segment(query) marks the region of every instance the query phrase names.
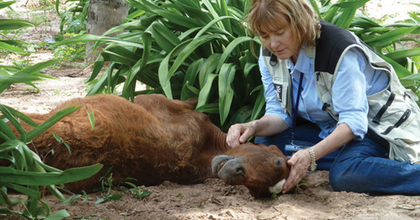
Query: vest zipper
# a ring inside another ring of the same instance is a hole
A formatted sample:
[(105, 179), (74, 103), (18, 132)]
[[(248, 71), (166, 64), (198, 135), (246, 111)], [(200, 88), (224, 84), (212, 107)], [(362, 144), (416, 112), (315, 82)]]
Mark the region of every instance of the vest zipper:
[(381, 118), (386, 111), (392, 103), (394, 101), (395, 97), (395, 93), (391, 92), (391, 93), (386, 103), (385, 103), (374, 117), (372, 120), (372, 122), (377, 123), (375, 124), (380, 124)]
[(390, 126), (383, 132), (380, 134), (386, 135), (390, 133), (393, 129), (398, 127), (404, 122), (408, 119), (411, 113), (411, 110), (409, 109), (407, 109), (403, 114), (399, 120), (394, 124), (396, 125)]

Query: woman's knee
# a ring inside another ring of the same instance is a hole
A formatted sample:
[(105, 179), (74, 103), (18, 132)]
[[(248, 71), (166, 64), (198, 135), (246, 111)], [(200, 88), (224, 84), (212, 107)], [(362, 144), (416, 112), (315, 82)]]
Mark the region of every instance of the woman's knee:
[(330, 184), (334, 191), (348, 191), (346, 190), (348, 176), (346, 173), (345, 169), (341, 168), (335, 164), (332, 166), (331, 167), (329, 173), (329, 178)]
[(352, 168), (353, 167), (351, 164), (347, 163), (339, 163), (335, 162), (330, 168), (329, 177), (330, 184), (334, 191), (354, 191), (352, 192), (359, 191), (357, 188), (360, 187), (359, 181), (361, 180), (359, 176), (354, 172)]
[(336, 191), (357, 192), (367, 192), (369, 186), (372, 182), (371, 177), (365, 172), (368, 167), (362, 168), (364, 159), (362, 158), (356, 158), (352, 159), (349, 159), (342, 162), (335, 162), (330, 169), (329, 178), (331, 187)]

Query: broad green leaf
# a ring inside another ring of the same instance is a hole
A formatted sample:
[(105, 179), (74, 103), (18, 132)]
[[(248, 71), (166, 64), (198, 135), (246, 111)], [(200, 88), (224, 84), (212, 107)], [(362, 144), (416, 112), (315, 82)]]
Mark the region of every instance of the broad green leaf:
[(218, 114), (219, 112), (219, 110), (218, 103), (208, 103), (210, 104), (205, 104), (197, 108), (196, 107), (196, 111), (202, 112), (205, 113), (214, 114)]
[(142, 67), (143, 63), (143, 59), (147, 58), (145, 56), (133, 65), (129, 71), (128, 71), (126, 79), (124, 83), (123, 92), (122, 96), (126, 98), (127, 99), (132, 99), (135, 97), (131, 97), (131, 92), (133, 92), (129, 90), (134, 90), (135, 88), (135, 86), (137, 74), (141, 74)]
[(182, 96), (181, 100), (186, 100), (190, 98), (196, 97), (200, 96), (199, 95), (200, 90), (193, 86), (187, 85), (189, 84), (184, 84), (182, 91)]
[(70, 217), (70, 214), (65, 210), (62, 210), (58, 211), (49, 215), (44, 219), (46, 220), (59, 220), (64, 219)]
[(251, 93), (258, 91), (258, 95), (256, 100), (254, 106), (250, 120), (255, 120), (262, 116), (263, 115), (265, 102), (264, 91), (263, 85), (259, 85), (261, 86), (257, 86)]
[(212, 86), (214, 79), (218, 76), (215, 74), (210, 74), (206, 76), (208, 77), (207, 78), (202, 89), (200, 91), (198, 98), (197, 109), (206, 104), (207, 104)]
[(134, 42), (123, 40), (113, 37), (108, 37), (95, 35), (85, 34), (86, 35), (81, 35), (74, 37), (66, 39), (65, 39), (54, 44), (54, 48), (61, 45), (78, 43), (83, 42), (94, 42), (109, 43), (113, 43), (117, 44), (121, 46), (126, 46), (142, 48), (142, 44), (141, 44)]
[(181, 42), (176, 35), (171, 32), (168, 28), (161, 23), (159, 22), (154, 22), (152, 25), (150, 30), (153, 35), (155, 39), (157, 44), (159, 44), (160, 47), (167, 52), (169, 52)]
[(333, 6), (335, 6), (343, 8), (343, 11), (336, 22), (335, 23), (336, 25), (345, 29), (348, 29), (358, 8), (365, 4), (365, 3), (369, 1), (370, 0), (359, 0), (357, 1), (353, 1), (338, 3)]
[[(103, 74), (98, 80), (94, 80), (97, 81), (93, 84), (95, 85), (90, 86), (87, 93), (87, 96), (91, 96), (91, 95), (103, 93), (106, 82), (108, 79), (107, 74)], [(108, 72), (110, 69), (107, 70), (107, 71)]]
[(170, 82), (171, 76), (172, 78), (172, 73), (169, 68), (169, 63), (172, 57), (179, 53), (177, 51), (181, 50), (187, 46), (190, 41), (187, 41), (180, 44), (175, 48), (164, 58), (159, 66), (158, 72), (159, 80), (161, 86), (165, 94), (169, 99), (173, 99), (171, 87)]
[(88, 111), (88, 116), (91, 126), (92, 130), (94, 130), (95, 124), (95, 120), (94, 111), (93, 111), (89, 113)]
[(399, 28), (384, 34), (378, 37), (373, 38), (368, 40), (365, 40), (365, 43), (369, 45), (370, 47), (374, 47), (388, 45), (402, 37), (403, 37), (415, 30), (418, 27), (414, 26), (416, 27), (406, 28)]
[[(196, 39), (200, 37), (205, 33), (213, 26), (218, 22), (222, 21), (223, 20), (232, 19), (238, 22), (239, 20), (233, 17), (229, 16), (224, 16), (214, 19), (201, 29), (197, 34), (194, 39)], [(231, 35), (227, 30), (225, 33), (231, 36)], [(221, 30), (223, 30), (222, 28)]]
[(193, 62), (188, 68), (186, 74), (184, 78), (183, 86), (184, 86), (181, 92), (181, 100), (185, 100), (189, 98), (198, 96), (199, 92), (199, 89), (195, 88), (193, 85), (196, 80), (198, 73), (204, 62), (203, 58)]
[[(227, 2), (224, 0), (217, 0), (218, 5), (220, 9), (220, 13), (219, 11), (220, 16), (230, 16), (230, 14), (227, 6)], [(222, 20), (223, 26), (226, 31), (232, 34), (233, 30), (232, 24), (230, 20)], [(234, 18), (233, 16), (232, 18)], [(237, 20), (236, 22), (238, 22)]]
[(56, 63), (59, 60), (50, 60), (48, 61), (42, 62), (25, 68), (17, 72), (17, 74), (24, 73), (29, 73), (35, 75), (41, 76), (45, 78), (54, 79), (56, 78), (47, 75), (37, 74), (37, 72), (50, 66)]
[(252, 106), (250, 105), (246, 105), (242, 106), (235, 112), (231, 114), (231, 118), (230, 119), (229, 124), (244, 123), (248, 122), (252, 113)]
[(11, 151), (16, 149), (17, 147), (25, 145), (25, 143), (24, 143), (18, 139), (13, 138), (13, 140), (11, 136), (10, 137), (9, 135), (10, 139), (1, 144), (0, 145), (0, 153), (9, 153)]
[(72, 182), (82, 180), (90, 177), (98, 172), (102, 169), (103, 165), (99, 164), (84, 167), (72, 168), (68, 169), (61, 172), (50, 172), (46, 173), (25, 171), (17, 170), (11, 167), (0, 167), (0, 174), (2, 177), (0, 184), (7, 183), (13, 183), (23, 185), (33, 186), (54, 185)]
[(386, 54), (385, 56), (386, 56), (391, 59), (397, 62), (401, 61), (402, 60), (407, 58), (408, 57), (420, 56), (420, 48), (416, 48), (414, 49), (409, 49)]
[(43, 79), (35, 75), (23, 73), (11, 75), (1, 70), (0, 71), (0, 83), (6, 83), (10, 84), (19, 83), (24, 83), (34, 81), (42, 80)]
[[(0, 42), (0, 49), (4, 49), (8, 50), (12, 52), (19, 53), (25, 53), (25, 50), (22, 49), (11, 45), (3, 42)], [(1, 26), (0, 28), (1, 30)]]
[(401, 83), (407, 88), (417, 87), (420, 82), (420, 74), (413, 74), (411, 75), (410, 75), (406, 77), (400, 79)]
[(219, 110), (220, 120), (221, 124), (225, 124), (224, 123), (227, 118), (229, 114), (234, 94), (234, 92), (231, 86), (232, 83), (235, 77), (236, 68), (235, 65), (231, 64), (223, 64), (220, 71), (219, 76), (218, 84), (219, 90)]
[(31, 26), (36, 26), (32, 23), (27, 21), (22, 20), (8, 19), (0, 19), (0, 29), (3, 30), (11, 30), (18, 29)]
[[(0, 110), (2, 113), (8, 120), (11, 124), (19, 133), (23, 139), (23, 141), (26, 141), (25, 136), (26, 138), (26, 133), (25, 131), (18, 120), (17, 120), (5, 105), (0, 104)], [(1, 121), (0, 123), (3, 132), (7, 132), (4, 134), (6, 135), (11, 139), (15, 137), (11, 129), (8, 127), (7, 126), (4, 121)]]
[(70, 204), (72, 203), (79, 198), (83, 196), (80, 194), (75, 194), (73, 195), (69, 198), (66, 200), (60, 203), (63, 204)]
[(56, 133), (52, 133), (53, 137), (55, 138), (57, 142), (65, 145), (68, 150), (69, 154), (71, 154), (71, 149), (69, 145), (58, 135)]
[(207, 80), (208, 75), (212, 74), (216, 72), (217, 65), (221, 57), (221, 54), (217, 53), (213, 53), (212, 55), (205, 60), (201, 68), (199, 73), (199, 77), (198, 82), (201, 89), (204, 87), (205, 83)]
[(203, 36), (190, 42), (186, 47), (182, 49), (182, 51), (177, 57), (174, 62), (169, 71), (169, 74), (172, 75), (183, 63), (186, 59), (190, 57), (190, 56), (195, 50), (197, 48), (202, 45), (214, 40), (220, 39), (220, 36), (216, 35), (206, 35), (208, 36)]
[(103, 59), (114, 62), (129, 66), (136, 62), (138, 60), (135, 53), (133, 53), (131, 49), (127, 49), (122, 47), (116, 46), (118, 47), (108, 47), (102, 51), (101, 56), (102, 54)]
[(245, 42), (251, 41), (254, 40), (250, 37), (245, 36), (237, 38), (230, 43), (223, 53), (218, 64), (217, 68), (217, 72), (221, 69), (222, 65), (226, 62), (228, 57), (232, 55), (232, 53), (236, 47), (237, 47), (241, 44)]
[(172, 25), (174, 25), (181, 30), (184, 29), (194, 28), (195, 27), (200, 26), (202, 25), (198, 19), (194, 18), (186, 17), (173, 12), (174, 11), (164, 10), (160, 10), (157, 14), (167, 19), (167, 21), (171, 22)]
[(0, 185), (3, 185), (7, 187), (7, 188), (23, 194), (28, 196), (29, 197), (36, 198), (40, 198), (41, 197), (41, 193), (37, 190), (33, 190), (25, 186), (21, 186), (13, 183), (5, 182), (1, 182), (4, 180), (1, 180), (0, 183)]
[(395, 71), (399, 78), (403, 78), (408, 76), (412, 74), (411, 72), (410, 72), (405, 68), (396, 62), (389, 58), (385, 56), (382, 56), (382, 57), (384, 60), (392, 65)]
[[(220, 17), (216, 10), (217, 9), (213, 6), (213, 2), (208, 0), (204, 0), (200, 1), (206, 6), (206, 8), (209, 12), (212, 17), (216, 19)], [(222, 24), (220, 24), (220, 28), (225, 29), (224, 25)]]
[(19, 118), (26, 123), (31, 126), (34, 127), (38, 126), (38, 124), (30, 118), (23, 113), (16, 110), (15, 109), (8, 106), (4, 105), (8, 110), (13, 115), (18, 118)]
[(3, 1), (1, 2), (0, 3), (0, 9), (7, 7), (8, 7), (16, 2), (17, 1)]
[(318, 6), (318, 1), (316, 0), (309, 0), (309, 1), (314, 9), (315, 11), (318, 15), (320, 18), (321, 14)]

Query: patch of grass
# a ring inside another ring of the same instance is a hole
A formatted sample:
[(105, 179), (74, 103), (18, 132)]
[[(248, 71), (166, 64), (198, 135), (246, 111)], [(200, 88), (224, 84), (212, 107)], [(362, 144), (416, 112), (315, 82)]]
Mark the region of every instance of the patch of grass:
[(47, 17), (45, 13), (37, 13), (31, 12), (30, 15), (30, 21), (36, 25), (38, 26), (39, 25), (43, 23), (47, 23), (52, 21)]
[[(111, 174), (112, 167), (105, 172), (104, 176), (102, 176), (100, 180), (102, 188), (102, 191), (106, 193), (101, 196), (103, 196), (102, 198), (98, 197), (97, 198), (96, 204), (99, 204), (104, 203), (109, 201), (118, 200), (125, 196), (123, 195), (125, 194), (115, 194), (111, 193), (112, 188), (115, 186), (113, 184), (114, 180), (112, 172)], [(108, 175), (109, 173), (109, 177)]]
[(55, 5), (56, 1), (54, 0), (31, 0), (35, 3), (32, 7), (33, 10), (46, 10), (48, 11), (55, 10)]
[[(74, 63), (79, 61), (83, 61), (86, 55), (85, 50), (86, 52), (86, 44), (84, 43), (76, 43), (78, 44), (68, 45), (61, 45), (57, 47), (51, 49), (54, 49), (54, 57), (59, 61), (53, 66), (55, 69), (59, 69), (63, 66), (74, 66)], [(63, 40), (64, 38), (77, 36), (82, 34), (84, 33), (79, 33), (81, 34), (66, 34), (62, 36), (58, 36), (53, 40), (58, 41)]]

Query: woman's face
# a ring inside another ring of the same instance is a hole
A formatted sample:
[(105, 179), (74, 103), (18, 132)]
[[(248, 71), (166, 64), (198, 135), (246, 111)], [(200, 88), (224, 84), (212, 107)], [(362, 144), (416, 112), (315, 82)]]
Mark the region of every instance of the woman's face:
[(296, 43), (291, 30), (290, 25), (288, 25), (274, 31), (269, 30), (260, 32), (259, 31), (259, 35), (265, 47), (269, 49), (272, 53), (282, 60), (286, 60), (291, 58), (294, 63), (296, 63), (299, 53), (300, 49), (300, 45)]

